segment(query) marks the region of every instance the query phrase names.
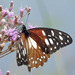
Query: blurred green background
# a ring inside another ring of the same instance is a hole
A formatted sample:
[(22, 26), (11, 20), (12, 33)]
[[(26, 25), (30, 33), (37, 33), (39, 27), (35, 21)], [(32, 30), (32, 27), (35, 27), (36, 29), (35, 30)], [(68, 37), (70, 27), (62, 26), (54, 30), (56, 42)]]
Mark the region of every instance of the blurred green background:
[[(70, 45), (59, 50), (55, 53), (51, 55), (50, 60), (49, 58), (48, 62), (42, 67), (37, 68), (39, 69), (33, 68), (31, 72), (29, 73), (26, 66), (24, 65), (20, 67), (17, 66), (16, 59), (16, 52), (12, 53), (9, 55), (0, 59), (0, 68), (2, 71), (4, 75), (5, 75), (6, 71), (9, 70), (11, 71), (11, 74), (9, 75), (15, 75), (13, 74), (20, 75), (75, 75), (75, 0), (13, 0), (14, 2), (14, 7), (13, 9), (16, 15), (17, 13), (19, 16), (19, 10), (21, 6), (23, 7), (27, 6), (26, 5), (31, 7), (32, 8), (30, 14), (28, 21), (30, 23), (35, 25), (36, 26), (47, 27), (51, 28), (49, 27), (63, 31), (69, 34), (73, 39), (73, 43)], [(9, 4), (11, 0), (0, 0), (0, 5), (4, 6), (2, 7), (4, 8), (9, 7)], [(26, 21), (26, 17), (24, 17), (23, 19), (24, 23)]]

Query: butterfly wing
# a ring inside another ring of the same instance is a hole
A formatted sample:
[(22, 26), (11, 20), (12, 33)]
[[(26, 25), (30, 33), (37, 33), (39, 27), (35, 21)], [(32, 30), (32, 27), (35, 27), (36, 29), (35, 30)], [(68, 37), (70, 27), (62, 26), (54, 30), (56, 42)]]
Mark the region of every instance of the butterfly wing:
[[(43, 66), (44, 63), (47, 62), (47, 61), (50, 56), (50, 54), (46, 54), (42, 51), (40, 47), (37, 43), (33, 38), (30, 37), (33, 35), (29, 36), (27, 40), (28, 40), (28, 49), (29, 50), (28, 53), (29, 51), (28, 56), (29, 61), (28, 59), (29, 63), (29, 67), (31, 68), (35, 67), (38, 68), (39, 66)], [(35, 38), (37, 37), (36, 35)], [(34, 33), (34, 35), (35, 35), (35, 34)], [(38, 41), (39, 41), (39, 40), (38, 39)]]
[[(68, 45), (72, 43), (72, 38), (66, 33), (59, 30), (48, 28), (35, 28), (27, 30), (29, 31), (30, 35), (37, 43), (41, 48), (43, 52), (47, 53), (46, 54), (50, 53), (51, 55), (54, 51), (55, 52), (61, 48)], [(34, 35), (35, 33), (35, 37)], [(36, 36), (37, 36), (37, 37), (36, 38)]]
[(17, 65), (19, 66), (24, 65), (28, 65), (27, 55), (27, 51), (26, 46), (25, 37), (24, 33), (22, 33), (20, 41), (18, 45), (18, 50), (16, 50), (16, 55)]
[[(49, 28), (32, 28), (34, 29), (29, 29), (28, 32), (29, 32), (29, 36), (26, 38), (25, 39), (25, 34), (23, 33), (21, 37), (22, 40), (18, 49), (19, 49), (19, 52), (17, 49), (18, 53), (17, 51), (17, 56), (18, 60), (17, 58), (17, 64), (18, 62), (22, 63), (17, 65), (23, 65), (24, 64), (28, 66), (28, 70), (31, 71), (31, 68), (35, 67), (38, 68), (39, 66), (43, 66), (46, 61), (47, 63), (47, 61), (50, 56), (50, 54), (54, 53), (55, 52), (61, 48), (72, 43), (72, 39), (67, 33), (57, 30)], [(23, 51), (25, 51), (25, 56), (23, 55)], [(21, 57), (20, 59), (19, 55), (20, 53)], [(27, 46), (26, 44), (26, 39), (27, 41)], [(20, 51), (21, 46), (22, 47), (21, 51)], [(29, 48), (27, 50), (26, 46), (27, 47)]]

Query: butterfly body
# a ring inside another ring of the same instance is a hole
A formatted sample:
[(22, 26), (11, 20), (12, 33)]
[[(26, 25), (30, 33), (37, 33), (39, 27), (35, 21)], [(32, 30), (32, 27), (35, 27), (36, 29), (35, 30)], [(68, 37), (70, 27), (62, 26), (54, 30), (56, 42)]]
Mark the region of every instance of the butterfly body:
[(54, 53), (55, 52), (61, 48), (68, 45), (72, 43), (72, 38), (66, 33), (55, 29), (47, 28), (34, 28), (27, 30), (24, 24), (22, 27), (22, 32), (20, 41), (16, 56), (17, 56), (17, 62), (18, 66), (25, 65), (27, 66), (29, 71), (31, 71), (31, 68), (35, 67), (38, 68), (39, 66), (43, 66), (46, 61), (47, 63), (47, 61), (50, 56), (50, 54)]
[(29, 35), (29, 33), (25, 26), (23, 24), (22, 29), (22, 33), (26, 34), (25, 35), (25, 37), (26, 39)]

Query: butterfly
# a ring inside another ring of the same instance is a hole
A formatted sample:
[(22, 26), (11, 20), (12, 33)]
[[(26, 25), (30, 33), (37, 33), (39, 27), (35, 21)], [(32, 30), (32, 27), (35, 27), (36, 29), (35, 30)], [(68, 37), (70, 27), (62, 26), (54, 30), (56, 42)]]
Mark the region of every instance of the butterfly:
[(28, 67), (28, 71), (31, 71), (31, 68), (35, 67), (38, 68), (39, 66), (43, 66), (45, 62), (46, 63), (47, 61), (49, 57), (50, 59), (50, 54), (54, 53), (55, 52), (61, 48), (66, 46), (72, 43), (72, 38), (66, 33), (55, 29), (49, 28), (34, 28), (27, 30), (25, 25), (22, 26), (22, 31), (21, 35), (20, 42), (18, 45), (18, 49), (16, 51), (16, 58), (17, 64), (18, 66), (25, 65)]

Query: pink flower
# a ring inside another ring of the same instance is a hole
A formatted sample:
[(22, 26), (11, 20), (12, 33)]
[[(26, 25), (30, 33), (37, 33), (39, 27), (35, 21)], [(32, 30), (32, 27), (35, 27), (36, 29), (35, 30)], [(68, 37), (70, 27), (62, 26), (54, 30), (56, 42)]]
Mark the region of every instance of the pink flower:
[(29, 25), (29, 29), (36, 28), (31, 25)]
[(2, 10), (2, 14), (5, 18), (6, 14), (7, 16), (9, 12), (8, 9), (4, 9), (6, 10)]
[(13, 29), (9, 27), (9, 28), (10, 29), (6, 30), (6, 34), (10, 36), (13, 36), (13, 31), (14, 33), (15, 29), (14, 27)]
[(5, 25), (6, 24), (6, 20), (4, 19), (1, 20), (1, 25)]
[(13, 17), (14, 13), (13, 12), (9, 12), (7, 16), (7, 18)]
[(18, 19), (17, 22), (19, 25), (22, 25), (23, 23), (24, 22), (19, 20), (21, 19)]
[(25, 10), (26, 9), (22, 8), (24, 9), (20, 8), (20, 16), (23, 17), (23, 14)]
[(6, 35), (9, 37), (9, 41), (14, 41), (18, 38), (18, 34), (19, 34), (17, 30), (15, 29), (17, 28), (10, 28), (10, 26), (8, 30), (6, 30)]

